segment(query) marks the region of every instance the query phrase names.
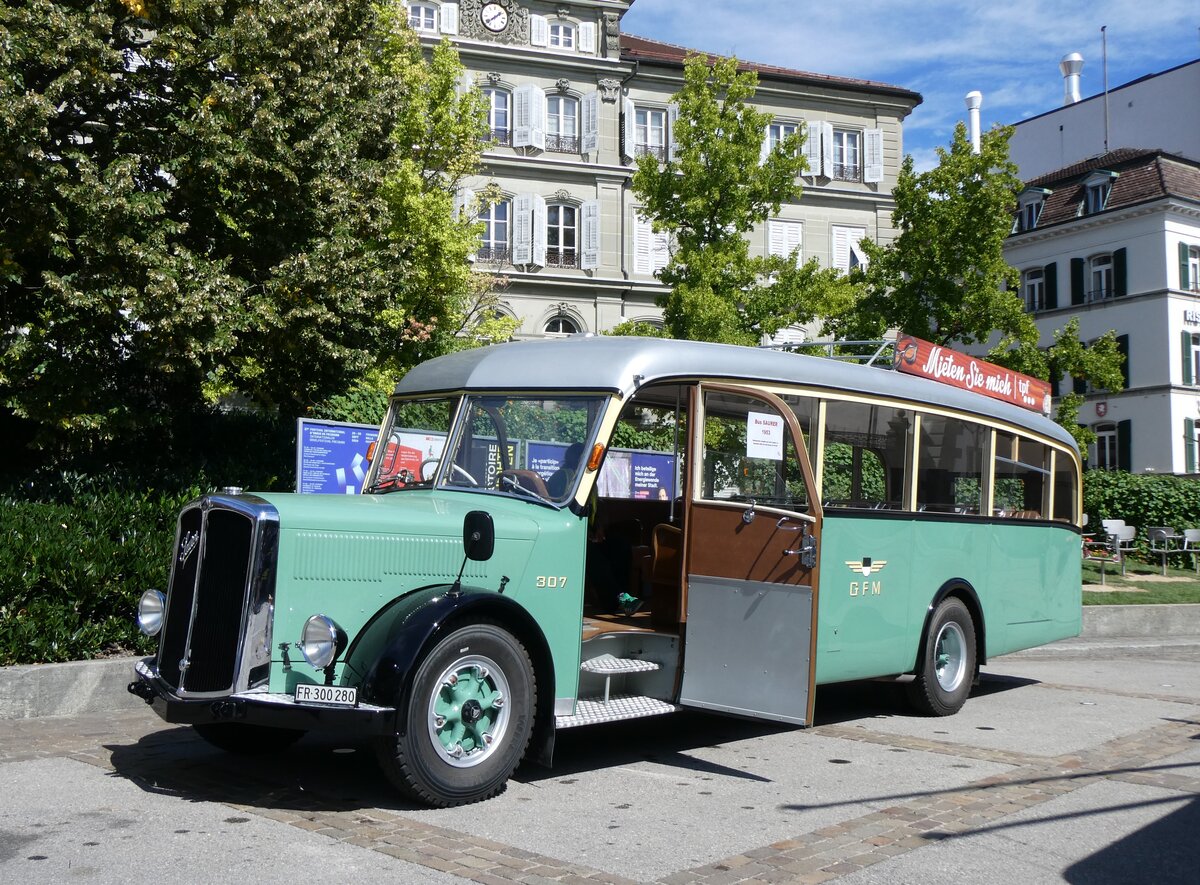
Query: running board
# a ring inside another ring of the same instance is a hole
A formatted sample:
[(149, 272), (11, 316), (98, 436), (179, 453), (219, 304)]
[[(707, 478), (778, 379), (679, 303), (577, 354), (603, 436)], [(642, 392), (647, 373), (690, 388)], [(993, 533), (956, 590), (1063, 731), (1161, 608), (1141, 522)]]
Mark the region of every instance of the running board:
[(683, 707), (651, 697), (631, 695), (617, 695), (609, 698), (607, 702), (599, 698), (578, 699), (576, 703), (574, 716), (556, 716), (556, 728), (559, 729), (655, 716), (679, 711)]

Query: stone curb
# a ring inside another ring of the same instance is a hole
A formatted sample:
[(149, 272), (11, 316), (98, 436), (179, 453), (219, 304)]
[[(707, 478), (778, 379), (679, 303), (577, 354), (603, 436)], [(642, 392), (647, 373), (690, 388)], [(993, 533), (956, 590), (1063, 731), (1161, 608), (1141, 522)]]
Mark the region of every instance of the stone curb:
[[(75, 715), (137, 708), (145, 702), (127, 692), (126, 686), (133, 678), (133, 656), (98, 660), (0, 668), (0, 720)], [(1055, 647), (1103, 639), (1110, 647), (1127, 638), (1133, 646), (1143, 647), (1155, 639), (1172, 640), (1172, 646), (1190, 640), (1200, 646), (1200, 604), (1176, 605), (1085, 606), (1083, 632), (1079, 639), (1064, 641)]]

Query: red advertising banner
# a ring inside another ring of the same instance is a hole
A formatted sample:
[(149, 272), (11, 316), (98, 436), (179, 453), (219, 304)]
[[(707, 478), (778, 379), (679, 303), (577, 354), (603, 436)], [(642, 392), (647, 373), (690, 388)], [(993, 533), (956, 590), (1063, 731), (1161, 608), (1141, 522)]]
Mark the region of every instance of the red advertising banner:
[(1051, 410), (1051, 392), (1049, 383), (911, 336), (902, 335), (896, 340), (894, 366), (899, 371), (931, 379), (1048, 415)]

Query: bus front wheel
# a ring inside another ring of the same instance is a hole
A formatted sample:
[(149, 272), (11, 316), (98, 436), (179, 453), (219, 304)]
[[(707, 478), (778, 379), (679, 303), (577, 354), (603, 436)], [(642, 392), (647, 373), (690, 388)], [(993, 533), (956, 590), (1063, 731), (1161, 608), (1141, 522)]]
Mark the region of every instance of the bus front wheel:
[(927, 715), (946, 716), (956, 713), (964, 704), (970, 692), (974, 678), (976, 655), (976, 640), (973, 620), (965, 605), (958, 598), (948, 598), (938, 605), (933, 616), (914, 679), (907, 687), (909, 702), (919, 712)]
[(527, 651), (519, 640), (498, 624), (478, 623), (456, 629), (438, 642), (417, 668), (399, 732), (376, 743), (377, 757), (387, 778), (405, 794), (425, 804), (441, 807), (457, 806), (486, 799), (501, 791), (524, 755), (532, 733), (536, 688), (535, 672)]

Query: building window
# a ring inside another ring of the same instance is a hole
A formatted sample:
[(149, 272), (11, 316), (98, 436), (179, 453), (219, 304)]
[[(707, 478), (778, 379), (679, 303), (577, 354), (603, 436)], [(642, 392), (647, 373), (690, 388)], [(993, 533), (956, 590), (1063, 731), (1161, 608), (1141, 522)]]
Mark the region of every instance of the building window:
[(857, 268), (865, 268), (868, 262), (866, 256), (861, 247), (861, 242), (867, 234), (864, 228), (833, 225), (831, 230), (832, 240), (832, 266), (844, 273)]
[(567, 96), (553, 95), (547, 97), (547, 110), (546, 151), (577, 154), (580, 149), (580, 141), (578, 135), (579, 103), (577, 99)]
[(577, 247), (577, 209), (572, 205), (552, 204), (547, 207), (547, 246), (546, 267), (575, 268), (579, 267), (579, 255)]
[(488, 123), (492, 140), (503, 146), (511, 145), (511, 97), (509, 91), (498, 88), (484, 88), (483, 93), (487, 107)]
[(832, 178), (836, 180), (857, 181), (861, 179), (861, 158), (860, 145), (861, 133), (856, 131), (833, 129), (833, 173)]
[(1090, 283), (1087, 295), (1087, 301), (1095, 301), (1113, 297), (1114, 293), (1113, 259), (1111, 254), (1104, 254), (1091, 257), (1089, 261)]
[(560, 315), (550, 320), (545, 326), (544, 330), (547, 335), (568, 335), (577, 333), (579, 330), (575, 323), (567, 317)]
[(437, 11), (433, 5), (413, 4), (408, 7), (408, 24), (415, 31), (437, 31), (436, 15)]
[(1195, 385), (1200, 385), (1200, 334), (1191, 333), (1183, 332), (1185, 348), (1184, 357), (1184, 383)]
[(509, 260), (509, 245), (511, 210), (511, 203), (507, 200), (494, 203), (486, 207), (479, 215), (479, 219), (484, 225), (481, 247), (478, 253), (479, 260), (503, 262)]
[(1185, 277), (1181, 282), (1181, 288), (1195, 292), (1200, 291), (1200, 246), (1188, 246), (1186, 256)]
[(1026, 306), (1029, 311), (1039, 311), (1046, 308), (1046, 295), (1045, 272), (1043, 268), (1029, 270), (1024, 272), (1023, 286), (1024, 298)]
[(637, 108), (635, 112), (635, 125), (634, 156), (651, 155), (664, 162), (667, 158), (666, 146), (667, 130), (667, 113), (666, 109)]
[(566, 50), (574, 50), (576, 45), (576, 30), (573, 24), (561, 21), (554, 21), (549, 24), (548, 46)]
[(1098, 436), (1095, 444), (1096, 456), (1093, 465), (1095, 469), (1108, 470), (1118, 470), (1118, 435), (1116, 425), (1111, 423), (1095, 425), (1094, 430)]
[(1027, 202), (1022, 206), (1021, 221), (1021, 229), (1027, 231), (1035, 228), (1044, 204), (1041, 200)]
[(798, 132), (799, 128), (798, 124), (792, 123), (772, 123), (768, 128), (768, 151), (773, 151), (779, 143), (790, 136), (794, 135)]
[(1085, 205), (1085, 214), (1091, 214), (1098, 213), (1105, 208), (1111, 189), (1111, 183), (1107, 181), (1091, 184), (1087, 187)]

